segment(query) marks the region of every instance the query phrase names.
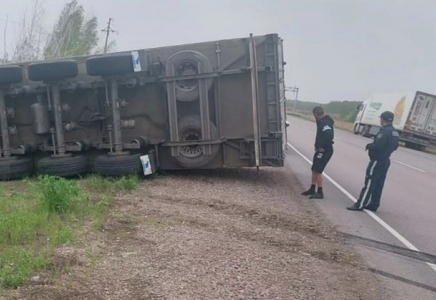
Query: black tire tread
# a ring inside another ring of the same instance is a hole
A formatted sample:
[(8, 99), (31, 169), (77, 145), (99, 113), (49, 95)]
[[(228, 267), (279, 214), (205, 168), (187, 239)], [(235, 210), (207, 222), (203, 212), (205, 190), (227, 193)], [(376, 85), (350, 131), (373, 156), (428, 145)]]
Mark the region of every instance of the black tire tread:
[(120, 176), (140, 173), (142, 171), (142, 167), (140, 159), (140, 154), (134, 154), (136, 155), (114, 156), (106, 155), (98, 156), (95, 161), (94, 168), (95, 172), (102, 175), (107, 176)]
[(19, 158), (15, 160), (0, 160), (0, 180), (9, 180), (22, 178), (31, 175), (33, 172), (33, 160), (24, 156), (23, 158)]
[(35, 81), (48, 81), (63, 80), (69, 78), (75, 78), (78, 74), (78, 63), (74, 60), (60, 60), (62, 61), (41, 62), (37, 62), (33, 63), (28, 66), (28, 75), (30, 80)]
[(122, 54), (118, 55), (96, 56), (88, 58), (86, 62), (87, 74), (91, 76), (110, 76), (121, 75), (130, 73), (134, 73), (132, 58), (130, 54)]
[(88, 171), (88, 161), (86, 157), (82, 155), (67, 157), (58, 158), (48, 157), (41, 159), (38, 163), (38, 174), (57, 176), (64, 177), (72, 177), (80, 175)]
[(1, 66), (0, 69), (0, 84), (9, 84), (18, 83), (22, 82), (23, 78), (23, 74), (22, 69), (20, 66), (12, 65), (10, 66)]

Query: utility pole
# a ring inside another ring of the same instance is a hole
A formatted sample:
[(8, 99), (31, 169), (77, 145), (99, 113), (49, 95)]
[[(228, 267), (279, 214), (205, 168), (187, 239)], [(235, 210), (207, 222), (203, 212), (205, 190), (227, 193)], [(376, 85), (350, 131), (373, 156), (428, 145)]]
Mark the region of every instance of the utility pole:
[(295, 113), (296, 110), (296, 107), (298, 99), (298, 97), (299, 87), (294, 86), (296, 87), (294, 87), (295, 95), (295, 100), (293, 109)]
[(107, 28), (102, 30), (104, 32), (106, 32), (106, 37), (104, 49), (104, 53), (108, 52), (107, 51), (107, 49), (109, 34), (110, 32), (114, 32), (116, 31), (112, 30), (111, 26), (112, 18), (109, 18), (108, 24)]
[(6, 17), (6, 20), (4, 32), (4, 56), (3, 63), (6, 64), (8, 59), (7, 48), (7, 37), (6, 39), (7, 34), (8, 18), (8, 14)]
[(294, 113), (296, 110), (296, 106), (298, 98), (299, 87), (295, 86), (294, 87), (286, 88), (285, 89), (286, 91), (290, 91), (295, 93), (295, 98), (293, 108)]

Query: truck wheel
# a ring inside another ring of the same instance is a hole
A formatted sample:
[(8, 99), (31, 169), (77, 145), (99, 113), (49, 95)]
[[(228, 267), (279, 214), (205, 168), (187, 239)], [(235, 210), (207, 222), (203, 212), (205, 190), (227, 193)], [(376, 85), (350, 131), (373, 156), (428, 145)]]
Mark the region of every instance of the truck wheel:
[(120, 176), (124, 175), (137, 174), (142, 171), (142, 165), (140, 159), (140, 154), (136, 154), (134, 155), (122, 155), (118, 156), (114, 155), (106, 155), (98, 156), (95, 161), (94, 168), (95, 172), (104, 176)]
[(0, 84), (4, 85), (2, 84), (8, 85), (6, 84), (20, 83), (23, 79), (22, 69), (20, 66), (16, 66), (12, 65), (13, 66), (4, 66), (0, 67)]
[(355, 124), (353, 131), (355, 135), (358, 135), (359, 133), (359, 124)]
[(420, 151), (424, 151), (426, 147), (426, 146), (421, 145), (411, 142), (405, 142), (405, 147), (411, 149)]
[(93, 76), (108, 76), (121, 75), (134, 72), (132, 58), (132, 56), (128, 54), (122, 54), (124, 55), (97, 56), (88, 58), (86, 62), (86, 66), (88, 75)]
[[(196, 51), (188, 50), (178, 52), (169, 58), (167, 64), (170, 63), (174, 64), (175, 76), (181, 76), (194, 75), (199, 74), (198, 68), (198, 64), (200, 63), (204, 64), (205, 73), (212, 72), (212, 67), (210, 62), (207, 57), (200, 53)], [(176, 96), (177, 100), (187, 102), (197, 100), (199, 97), (199, 81), (196, 79), (189, 79), (185, 80), (180, 80), (176, 82)], [(212, 87), (213, 81), (212, 79), (207, 79), (207, 88), (208, 90)], [(169, 69), (167, 65), (167, 73)]]
[(418, 145), (417, 148), (418, 151), (425, 151), (426, 147), (427, 146), (422, 145)]
[(367, 125), (365, 125), (362, 132), (362, 136), (366, 137), (370, 137), (370, 134), (371, 126)]
[(28, 66), (28, 71), (29, 79), (33, 81), (50, 81), (63, 80), (69, 78), (75, 78), (78, 74), (78, 66), (76, 60), (61, 60), (63, 61), (43, 62), (39, 62), (33, 63)]
[[(221, 147), (217, 144), (211, 146), (211, 155), (207, 156), (203, 154), (202, 146), (200, 145), (184, 146), (180, 147), (180, 152), (178, 156), (174, 157), (178, 164), (183, 167), (188, 168), (197, 168), (202, 167), (206, 165), (215, 158)], [(186, 141), (201, 140), (202, 136), (201, 127), (201, 122), (199, 117), (195, 116), (189, 116), (182, 119), (179, 123), (179, 141)], [(211, 139), (218, 138), (218, 132), (214, 124), (210, 122), (211, 135)]]
[(23, 158), (11, 159), (0, 159), (0, 180), (6, 180), (17, 179), (25, 177), (32, 174), (33, 170), (33, 160), (24, 156)]
[(55, 157), (48, 157), (41, 159), (38, 163), (38, 173), (40, 174), (56, 176), (65, 177), (74, 177), (83, 174), (88, 171), (88, 162), (85, 156), (81, 155), (77, 156)]

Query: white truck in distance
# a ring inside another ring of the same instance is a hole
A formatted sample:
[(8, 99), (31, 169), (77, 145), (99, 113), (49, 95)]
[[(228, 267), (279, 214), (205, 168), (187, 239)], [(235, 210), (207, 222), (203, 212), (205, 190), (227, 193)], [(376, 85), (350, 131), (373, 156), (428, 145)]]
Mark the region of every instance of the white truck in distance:
[(395, 115), (393, 124), (400, 134), (400, 141), (403, 141), (407, 147), (419, 150), (424, 150), (431, 142), (436, 140), (436, 96), (426, 93), (418, 91), (413, 92), (395, 93), (383, 93), (375, 94), (371, 96), (358, 106), (358, 114), (354, 123), (354, 133), (370, 137), (375, 135), (380, 127), (380, 114), (384, 111), (392, 111)]

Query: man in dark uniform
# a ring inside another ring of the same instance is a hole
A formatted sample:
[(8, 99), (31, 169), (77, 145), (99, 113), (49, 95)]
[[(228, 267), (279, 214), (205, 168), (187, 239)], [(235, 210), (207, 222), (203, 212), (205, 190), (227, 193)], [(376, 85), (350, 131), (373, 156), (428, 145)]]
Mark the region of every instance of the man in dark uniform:
[(380, 123), (382, 126), (374, 139), (374, 141), (366, 146), (370, 160), (366, 172), (365, 184), (361, 192), (357, 203), (350, 207), (347, 207), (348, 210), (359, 211), (366, 209), (376, 212), (379, 206), (383, 188), (386, 177), (390, 164), (390, 156), (398, 147), (399, 134), (392, 125), (394, 114), (389, 111), (381, 113), (380, 119)]
[(316, 121), (317, 129), (315, 144), (315, 153), (313, 158), (312, 171), (312, 184), (309, 190), (302, 193), (301, 195), (310, 196), (310, 199), (324, 199), (323, 188), (323, 178), (322, 174), (326, 166), (333, 154), (334, 125), (334, 120), (327, 115), (325, 115), (322, 107), (317, 106), (313, 110), (313, 114)]

